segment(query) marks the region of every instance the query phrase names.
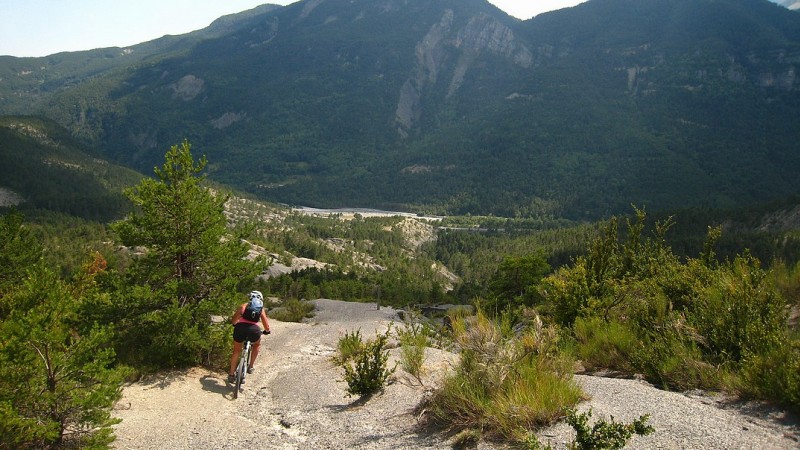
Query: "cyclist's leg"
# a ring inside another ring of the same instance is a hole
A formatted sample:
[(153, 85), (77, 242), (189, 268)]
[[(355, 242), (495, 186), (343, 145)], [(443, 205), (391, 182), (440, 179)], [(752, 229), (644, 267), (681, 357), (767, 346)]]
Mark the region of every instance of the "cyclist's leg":
[(252, 347), (248, 370), (254, 366), (254, 363), (259, 352), (261, 340), (261, 329), (257, 326), (259, 325), (255, 325), (250, 328), (250, 331), (248, 335), (248, 339), (252, 342)]
[(254, 364), (259, 352), (261, 340), (260, 339), (257, 341), (253, 342), (252, 347), (252, 352), (249, 365), (251, 369), (253, 366), (254, 368)]
[(234, 375), (235, 373), (238, 362), (243, 346), (242, 342), (238, 342), (234, 341), (233, 346), (233, 352), (231, 360), (230, 367), (229, 375)]
[(233, 332), (233, 352), (231, 360), (230, 367), (229, 375), (235, 375), (236, 368), (242, 349), (242, 344), (247, 337), (248, 332), (248, 328), (246, 324), (235, 324)]

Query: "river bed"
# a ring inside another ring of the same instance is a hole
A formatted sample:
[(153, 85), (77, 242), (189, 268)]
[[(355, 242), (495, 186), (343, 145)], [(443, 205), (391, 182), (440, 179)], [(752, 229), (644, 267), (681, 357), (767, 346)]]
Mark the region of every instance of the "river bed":
[(345, 219), (352, 219), (357, 214), (363, 217), (392, 217), (396, 216), (409, 217), (427, 220), (441, 220), (443, 216), (430, 216), (407, 212), (381, 210), (366, 208), (338, 208), (330, 209), (306, 207), (291, 207), (292, 212), (298, 212), (302, 214), (326, 217), (333, 215), (340, 215)]

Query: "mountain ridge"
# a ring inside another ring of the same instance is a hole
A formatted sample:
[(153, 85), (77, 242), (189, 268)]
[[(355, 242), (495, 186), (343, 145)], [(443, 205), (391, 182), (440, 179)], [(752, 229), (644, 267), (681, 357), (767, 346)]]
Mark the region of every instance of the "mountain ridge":
[(36, 110), (67, 126), (73, 134), (115, 160), (144, 171), (158, 161), (167, 147), (187, 137), (209, 157), (211, 177), (247, 190), (269, 200), (313, 206), (365, 206), (433, 212), (592, 218), (627, 210), (631, 202), (659, 209), (689, 206), (725, 207), (777, 199), (800, 190), (793, 173), (800, 167), (795, 145), (800, 135), (789, 119), (799, 113), (796, 66), (800, 59), (800, 16), (765, 0), (675, 1), (594, 0), (525, 21), (516, 20), (484, 1), (457, 2), (308, 0), (251, 14), (222, 33), (115, 70), (114, 74), (98, 76), (41, 95)]

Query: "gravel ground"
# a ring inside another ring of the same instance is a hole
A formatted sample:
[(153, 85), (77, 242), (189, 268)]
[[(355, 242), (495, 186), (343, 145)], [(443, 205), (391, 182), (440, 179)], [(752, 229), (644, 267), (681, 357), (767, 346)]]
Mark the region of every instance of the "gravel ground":
[[(265, 339), (255, 373), (250, 375), (238, 399), (233, 399), (231, 389), (225, 382), (225, 374), (198, 368), (156, 376), (126, 386), (113, 414), (123, 421), (114, 427), (117, 439), (113, 447), (121, 449), (217, 449), (250, 448), (277, 449), (448, 449), (453, 445), (448, 436), (420, 431), (414, 409), (448, 365), (453, 355), (430, 349), (426, 355), (427, 374), (422, 387), (399, 368), (393, 381), (382, 393), (365, 402), (347, 396), (341, 371), (330, 362), (338, 339), (347, 332), (361, 330), (362, 337), (369, 338), (384, 330), (398, 315), (392, 308), (377, 309), (375, 305), (317, 299), (317, 314), (309, 323), (300, 324), (271, 321), (272, 334)], [(782, 413), (752, 405), (735, 405), (718, 398), (661, 391), (641, 381), (577, 375), (576, 379), (591, 397), (580, 409), (592, 408), (595, 417), (630, 421), (648, 412), (656, 432), (646, 437), (634, 437), (627, 448), (658, 449), (800, 449), (800, 428)], [(541, 431), (540, 439), (563, 449), (575, 434), (567, 424), (559, 424)], [(480, 443), (479, 450), (501, 449), (499, 445)], [(393, 360), (398, 354), (396, 349), (390, 352)]]
[[(655, 433), (645, 436), (635, 436), (628, 442), (627, 449), (800, 449), (800, 430), (795, 419), (786, 416), (784, 412), (753, 404), (747, 405), (733, 404), (720, 397), (713, 397), (699, 393), (686, 393), (668, 392), (657, 389), (645, 382), (635, 380), (576, 375), (576, 379), (591, 399), (579, 407), (579, 411), (587, 411), (591, 406), (593, 419), (602, 418), (608, 421), (612, 415), (616, 421), (630, 422), (644, 414), (651, 415), (648, 423), (655, 428)], [(540, 432), (540, 440), (551, 444), (555, 448), (563, 448), (575, 437), (572, 428), (563, 422)]]

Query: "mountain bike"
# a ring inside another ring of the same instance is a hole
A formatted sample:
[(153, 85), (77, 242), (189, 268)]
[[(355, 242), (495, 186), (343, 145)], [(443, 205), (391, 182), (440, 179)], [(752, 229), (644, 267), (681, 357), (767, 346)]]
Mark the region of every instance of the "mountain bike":
[[(250, 366), (250, 361), (252, 349), (252, 342), (246, 339), (243, 344), (243, 348), (236, 369), (235, 376), (234, 391), (233, 395), (234, 399), (238, 398), (241, 387), (245, 380), (247, 374), (247, 370)], [(270, 331), (263, 330), (261, 335), (266, 335), (270, 334)]]

